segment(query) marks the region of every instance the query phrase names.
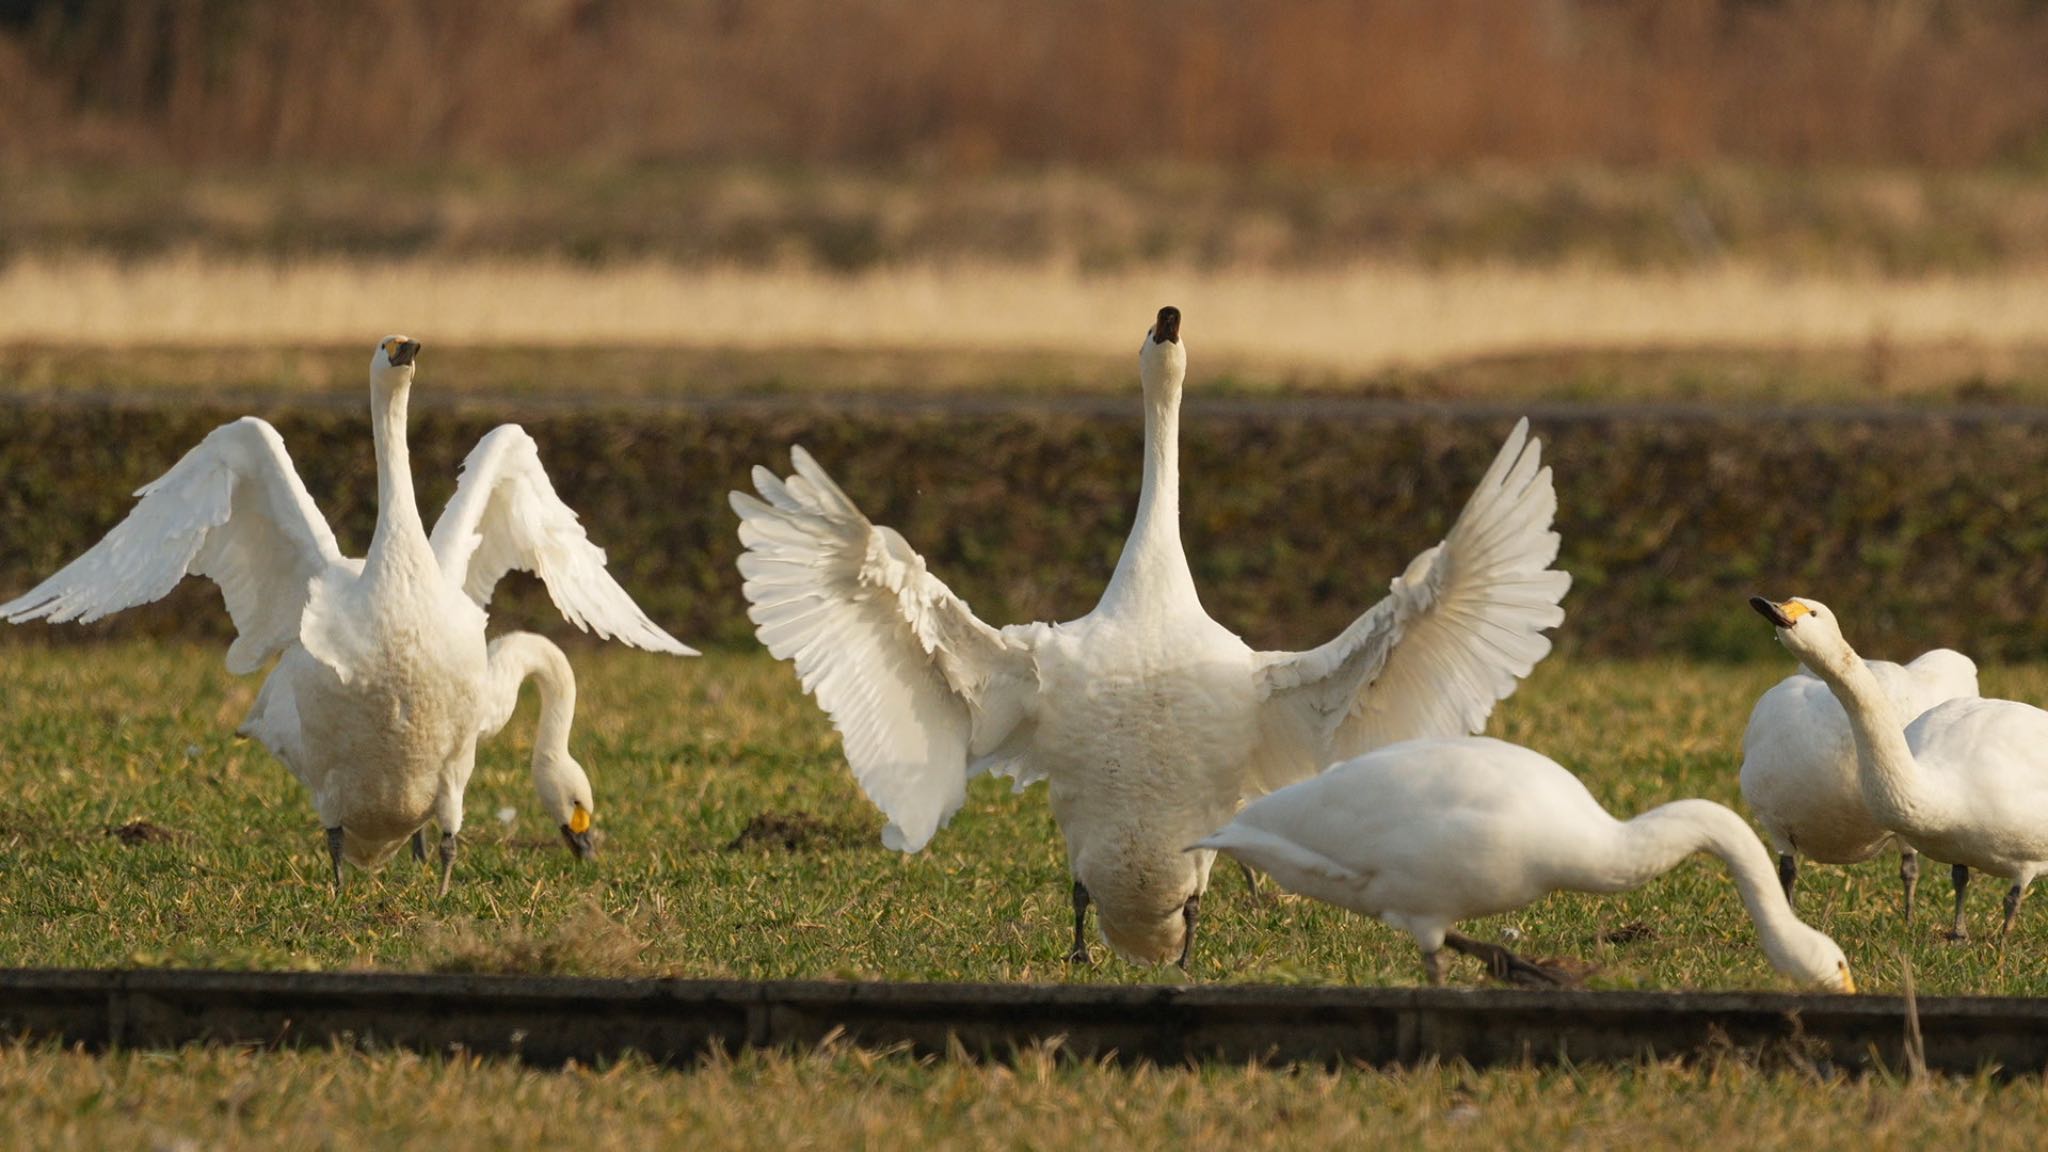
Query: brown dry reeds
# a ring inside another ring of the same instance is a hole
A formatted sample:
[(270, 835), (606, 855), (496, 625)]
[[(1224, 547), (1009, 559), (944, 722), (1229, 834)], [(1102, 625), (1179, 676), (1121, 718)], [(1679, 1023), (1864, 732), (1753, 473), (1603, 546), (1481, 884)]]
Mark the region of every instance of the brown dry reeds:
[(974, 0), (360, 0), (78, 0), (0, 7), (0, 152), (183, 162), (746, 158), (980, 166), (1038, 161), (1432, 165), (1475, 161), (1649, 163), (1715, 160), (1960, 165), (2031, 155), (2048, 136), (2048, 9), (2022, 0), (1372, 0)]

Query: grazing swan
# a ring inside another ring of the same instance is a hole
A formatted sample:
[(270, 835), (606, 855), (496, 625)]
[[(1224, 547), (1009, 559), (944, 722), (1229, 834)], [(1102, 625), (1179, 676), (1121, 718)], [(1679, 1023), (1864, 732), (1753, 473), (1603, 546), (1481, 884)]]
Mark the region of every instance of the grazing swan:
[(604, 557), (552, 490), (530, 436), (513, 424), (494, 429), (471, 452), (453, 497), (429, 538), (416, 507), (406, 440), (406, 412), (420, 343), (397, 335), (378, 344), (369, 371), (380, 508), (367, 556), (347, 558), (297, 475), (277, 431), (260, 419), (244, 418), (216, 429), (158, 480), (140, 490), (137, 507), (99, 543), (29, 593), (0, 607), (8, 620), (88, 621), (160, 598), (189, 573), (216, 581), (238, 633), (226, 656), (230, 671), (247, 675), (279, 655), (240, 731), (263, 742), (310, 791), (327, 836), (337, 889), (344, 858), (365, 866), (379, 862), (431, 820), (441, 828), (442, 892), (448, 889), (476, 742), (494, 705), (484, 612), (497, 581), (513, 567), (537, 573), (564, 615), (578, 626), (641, 648), (681, 655), (691, 651), (654, 625), (604, 570)]
[(1500, 948), (1450, 931), (1459, 920), (1517, 910), (1560, 890), (1606, 893), (1632, 890), (1669, 871), (1694, 852), (1705, 851), (1726, 861), (1772, 965), (1795, 980), (1841, 991), (1855, 991), (1848, 963), (1832, 939), (1798, 921), (1772, 877), (1769, 855), (1740, 817), (1716, 803), (1698, 799), (1670, 802), (1624, 822), (1609, 815), (1570, 772), (1533, 750), (1486, 737), (1459, 737), (1402, 742), (1334, 766), (1319, 775), (1257, 799), (1193, 848), (1224, 852), (1268, 874), (1284, 888), (1377, 918), (1416, 938), (1430, 983), (1440, 983), (1442, 946), (1482, 959), (1496, 977), (1531, 983), (1558, 983), (1560, 975)]
[[(1768, 690), (1754, 706), (1743, 740), (1744, 757), (1740, 777), (1743, 796), (1777, 852), (1780, 881), (1789, 902), (1794, 898), (1800, 853), (1820, 863), (1851, 864), (1871, 858), (1893, 837), (1875, 821), (1863, 802), (1854, 740), (1847, 716), (1826, 684), (1804, 668)], [(1979, 695), (1976, 666), (1968, 657), (1949, 649), (1934, 649), (1904, 666), (1885, 661), (1865, 662), (1901, 717), (1908, 721), (1941, 701)], [(1899, 845), (1904, 917), (1910, 921), (1919, 872), (1918, 855), (1909, 845)], [(1951, 875), (1959, 891), (1967, 884), (1967, 869), (1959, 865)]]
[(1517, 425), (1444, 541), (1418, 555), (1378, 604), (1327, 645), (1305, 652), (1256, 652), (1202, 610), (1179, 534), (1178, 419), (1186, 361), (1178, 309), (1161, 309), (1140, 350), (1146, 439), (1136, 520), (1110, 583), (1093, 612), (1073, 622), (992, 628), (974, 616), (894, 530), (872, 524), (807, 452), (792, 448), (796, 475), (784, 480), (759, 467), (752, 476), (762, 498), (733, 493), (745, 550), (739, 562), (758, 636), (776, 657), (793, 660), (803, 685), (833, 718), (857, 781), (889, 820), (884, 843), (917, 852), (963, 803), (968, 778), (993, 771), (1023, 786), (1045, 779), (1074, 880), (1074, 961), (1086, 961), (1085, 913), (1092, 898), (1109, 946), (1137, 962), (1186, 961), (1214, 855), (1182, 849), (1226, 820), (1245, 798), (1311, 774), (1335, 758), (1404, 738), (1473, 732), (1550, 647), (1543, 630), (1558, 625), (1569, 576), (1547, 568), (1557, 555), (1554, 490), (1524, 421)]
[[(486, 708), (480, 724), (480, 737), (489, 738), (503, 729), (516, 711), (521, 683), (532, 677), (537, 687), (540, 708), (531, 761), (532, 780), (543, 806), (577, 859), (590, 860), (596, 853), (590, 830), (594, 817), (594, 800), (588, 774), (569, 752), (568, 740), (576, 705), (576, 683), (568, 659), (554, 643), (534, 633), (511, 632), (490, 640), (488, 648), (489, 683), (485, 694)], [(416, 854), (424, 855), (424, 845), (415, 834)]]
[[(1878, 824), (1924, 855), (2010, 880), (2001, 939), (2010, 932), (2027, 885), (2048, 865), (2048, 712), (2016, 701), (1969, 697), (1940, 702), (1906, 725), (1880, 682), (1848, 644), (1832, 611), (1805, 597), (1778, 602), (1755, 596), (1750, 604), (1773, 624), (1783, 645), (1826, 683), (1847, 712), (1856, 744), (1862, 797)], [(1962, 917), (1965, 873), (1959, 871), (1953, 937), (1966, 938)]]

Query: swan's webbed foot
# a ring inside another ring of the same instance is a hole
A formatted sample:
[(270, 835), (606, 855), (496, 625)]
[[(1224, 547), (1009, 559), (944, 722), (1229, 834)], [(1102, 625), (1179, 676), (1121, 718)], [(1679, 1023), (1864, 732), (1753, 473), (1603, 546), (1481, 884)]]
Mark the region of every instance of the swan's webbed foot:
[(1794, 901), (1798, 870), (1796, 854), (1791, 853), (1781, 853), (1778, 858), (1778, 878), (1788, 905), (1792, 905)]
[(439, 890), (439, 895), (444, 897), (449, 893), (457, 852), (457, 838), (455, 832), (444, 832), (441, 838), (439, 852), (441, 863), (441, 876)]
[(1580, 981), (1567, 971), (1529, 961), (1501, 946), (1476, 940), (1457, 933), (1446, 933), (1445, 944), (1454, 950), (1479, 960), (1487, 966), (1490, 975), (1501, 981), (1531, 988), (1558, 988), (1576, 985)]
[(1954, 892), (1954, 907), (1952, 927), (1946, 935), (1947, 939), (1953, 942), (1966, 942), (1970, 939), (1964, 918), (1965, 896), (1969, 881), (1969, 867), (1958, 864), (1952, 866), (1951, 875)]
[(339, 893), (344, 888), (343, 856), (345, 841), (345, 834), (342, 826), (338, 825), (325, 830), (332, 867), (332, 878), (335, 891)]
[(1253, 908), (1263, 910), (1267, 903), (1266, 894), (1263, 887), (1260, 875), (1242, 860), (1238, 860), (1237, 864), (1246, 884), (1249, 902)]
[(1073, 941), (1068, 960), (1075, 964), (1088, 964), (1090, 959), (1085, 932), (1087, 910), (1090, 900), (1089, 892), (1077, 878), (1072, 885), (1072, 902), (1074, 914)]
[(423, 864), (427, 862), (427, 857), (424, 834), (424, 828), (414, 830), (410, 840), (411, 852), (414, 860)]
[(1899, 873), (1903, 888), (1903, 918), (1909, 925), (1912, 918), (1916, 892), (1920, 874), (1919, 853), (1909, 848), (1901, 851)]
[(2004, 915), (2000, 938), (2001, 950), (2012, 929), (2019, 909), (2024, 897), (2025, 886), (2015, 882), (2004, 899)]
[(1195, 939), (1201, 896), (1199, 892), (1189, 896), (1183, 906), (1184, 934), (1183, 947), (1176, 963), (1185, 972), (1188, 966)]

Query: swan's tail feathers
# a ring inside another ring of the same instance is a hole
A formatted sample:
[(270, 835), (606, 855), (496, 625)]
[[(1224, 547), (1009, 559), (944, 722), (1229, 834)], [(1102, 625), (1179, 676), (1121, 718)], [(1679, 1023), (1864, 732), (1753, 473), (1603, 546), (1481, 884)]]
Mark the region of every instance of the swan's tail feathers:
[(1037, 687), (1026, 631), (998, 632), (974, 617), (969, 607), (927, 571), (923, 559), (894, 531), (873, 525), (816, 461), (800, 448), (791, 449), (796, 473), (784, 479), (760, 467), (752, 473), (758, 496), (738, 491), (730, 495), (744, 549), (738, 563), (757, 636), (775, 657), (793, 661), (803, 686), (835, 722), (850, 767), (864, 792), (890, 820), (884, 843), (901, 851), (918, 851), (963, 803), (971, 764), (999, 751), (1029, 717)]
[[(1307, 653), (1262, 653), (1260, 660), (1269, 698), (1268, 739), (1305, 746), (1312, 755), (1289, 757), (1298, 778), (1327, 763), (1406, 739), (1472, 734), (1482, 730), (1495, 703), (1507, 697), (1552, 647), (1546, 632), (1562, 623), (1570, 575), (1554, 568), (1561, 542), (1552, 526), (1558, 506), (1550, 469), (1542, 464), (1540, 443), (1519, 420), (1443, 541), (1420, 554), (1390, 586), (1389, 594), (1335, 640)], [(1285, 778), (1255, 782), (1268, 789), (1288, 782)]]

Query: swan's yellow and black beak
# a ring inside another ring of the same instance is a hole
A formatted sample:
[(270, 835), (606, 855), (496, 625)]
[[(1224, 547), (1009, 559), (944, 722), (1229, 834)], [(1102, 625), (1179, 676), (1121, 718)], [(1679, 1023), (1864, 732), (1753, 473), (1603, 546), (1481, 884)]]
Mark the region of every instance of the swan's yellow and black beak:
[(1151, 336), (1154, 344), (1178, 343), (1181, 318), (1180, 310), (1172, 305), (1160, 308)]
[(419, 341), (406, 339), (394, 339), (386, 342), (385, 347), (388, 362), (392, 367), (413, 365), (422, 346)]
[(592, 836), (592, 823), (590, 814), (580, 803), (574, 807), (569, 823), (561, 825), (560, 830), (568, 847), (579, 861), (588, 861), (595, 859), (596, 851)]
[(1839, 990), (1846, 994), (1854, 995), (1857, 991), (1855, 982), (1848, 964), (1844, 961), (1838, 965), (1839, 978)]
[(1811, 611), (1806, 605), (1795, 600), (1778, 603), (1761, 596), (1753, 596), (1750, 600), (1750, 606), (1778, 628), (1792, 628), (1797, 620)]

